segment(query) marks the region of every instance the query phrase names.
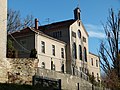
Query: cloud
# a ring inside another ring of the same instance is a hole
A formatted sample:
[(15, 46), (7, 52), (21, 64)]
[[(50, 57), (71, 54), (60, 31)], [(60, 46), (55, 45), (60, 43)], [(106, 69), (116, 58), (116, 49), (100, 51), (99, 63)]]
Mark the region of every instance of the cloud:
[(105, 38), (105, 34), (101, 32), (88, 31), (89, 36), (92, 37), (99, 38), (100, 39)]
[(105, 37), (105, 33), (104, 33), (102, 25), (97, 25), (89, 24), (85, 24), (85, 27), (90, 37), (99, 38), (100, 39), (104, 39)]

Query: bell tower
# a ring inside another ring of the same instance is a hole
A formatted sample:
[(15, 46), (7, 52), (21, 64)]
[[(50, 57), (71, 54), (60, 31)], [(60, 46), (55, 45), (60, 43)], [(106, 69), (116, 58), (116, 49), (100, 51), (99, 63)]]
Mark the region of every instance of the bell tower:
[(80, 12), (81, 12), (79, 7), (77, 7), (76, 9), (75, 7), (74, 14), (74, 19), (76, 20), (80, 20), (81, 19), (80, 16)]
[(1, 59), (6, 58), (6, 50), (7, 36), (7, 0), (0, 0), (0, 59), (3, 58)]

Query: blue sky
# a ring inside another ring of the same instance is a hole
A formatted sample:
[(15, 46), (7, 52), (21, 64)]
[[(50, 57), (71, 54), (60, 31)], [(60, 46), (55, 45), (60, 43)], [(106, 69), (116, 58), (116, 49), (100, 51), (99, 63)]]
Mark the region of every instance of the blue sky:
[(104, 39), (105, 37), (103, 30), (102, 23), (106, 24), (107, 18), (109, 14), (108, 12), (110, 8), (113, 8), (116, 13), (120, 10), (120, 0), (8, 0), (8, 8), (10, 8), (14, 10), (19, 10), (21, 14), (22, 17), (24, 17), (29, 14), (33, 15), (34, 17), (39, 19), (39, 20), (42, 25), (44, 24), (48, 24), (47, 20), (49, 17), (49, 23), (61, 21), (74, 18), (73, 11), (78, 5), (79, 4), (81, 11), (81, 18), (83, 23), (85, 27), (88, 32), (89, 36), (89, 48), (90, 52), (92, 52), (96, 54), (98, 54), (99, 47), (100, 41)]

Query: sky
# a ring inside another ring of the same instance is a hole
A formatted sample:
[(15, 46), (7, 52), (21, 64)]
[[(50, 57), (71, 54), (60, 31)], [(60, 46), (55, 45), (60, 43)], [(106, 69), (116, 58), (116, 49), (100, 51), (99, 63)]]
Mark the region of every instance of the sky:
[[(104, 33), (102, 24), (106, 24), (108, 15), (109, 15), (109, 11), (112, 7), (116, 14), (120, 9), (120, 0), (8, 0), (8, 8), (11, 9), (15, 10), (20, 11), (22, 17), (26, 17), (26, 15), (32, 15), (36, 18), (38, 18), (41, 25), (42, 25), (55, 22), (62, 21), (75, 18), (74, 17), (73, 10), (78, 6), (80, 7), (81, 11), (81, 19), (89, 35), (89, 51), (95, 54), (98, 54), (100, 41), (105, 39), (105, 35)], [(48, 19), (49, 17), (49, 21), (48, 23)]]

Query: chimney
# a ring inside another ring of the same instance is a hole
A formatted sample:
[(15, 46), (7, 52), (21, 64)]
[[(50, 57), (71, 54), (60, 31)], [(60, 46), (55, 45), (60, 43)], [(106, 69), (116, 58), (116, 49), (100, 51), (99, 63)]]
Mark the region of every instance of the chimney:
[(35, 22), (35, 29), (39, 30), (38, 29), (38, 19), (36, 17)]
[(75, 7), (74, 14), (74, 19), (76, 20), (80, 20), (80, 12), (81, 12), (79, 7), (77, 7), (76, 9)]

